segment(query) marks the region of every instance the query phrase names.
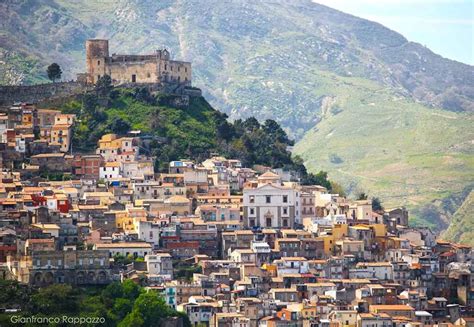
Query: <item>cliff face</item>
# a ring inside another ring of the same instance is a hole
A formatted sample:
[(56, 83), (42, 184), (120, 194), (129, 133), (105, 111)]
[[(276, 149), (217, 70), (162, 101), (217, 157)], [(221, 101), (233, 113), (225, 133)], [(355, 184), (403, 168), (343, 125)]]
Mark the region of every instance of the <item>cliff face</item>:
[(8, 0), (0, 3), (0, 69), (0, 83), (34, 82), (45, 79), (44, 71), (47, 65), (56, 60), (62, 67), (67, 79), (85, 70), (85, 39), (96, 37), (110, 39), (111, 53), (147, 53), (157, 48), (167, 47), (176, 59), (193, 61), (193, 83), (202, 88), (206, 97), (215, 106), (233, 118), (255, 116), (259, 119), (274, 118), (298, 141), (296, 150), (314, 170), (325, 169), (351, 191), (361, 187), (375, 196), (380, 196), (388, 206), (402, 204), (408, 206), (418, 222), (441, 226), (437, 213), (443, 212), (438, 202), (465, 189), (474, 178), (472, 170), (473, 136), (471, 130), (474, 107), (474, 70), (472, 66), (445, 59), (419, 44), (407, 41), (403, 36), (379, 24), (358, 18), (306, 0), (231, 1), (165, 0), (70, 1), (62, 0)]

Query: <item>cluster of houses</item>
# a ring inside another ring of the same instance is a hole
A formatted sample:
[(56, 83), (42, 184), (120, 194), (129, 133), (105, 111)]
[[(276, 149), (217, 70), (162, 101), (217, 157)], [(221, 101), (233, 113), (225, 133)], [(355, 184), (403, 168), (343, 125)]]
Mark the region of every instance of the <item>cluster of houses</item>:
[(0, 113), (0, 162), (4, 166), (13, 166), (13, 163), (23, 161), (28, 158), (33, 157), (40, 156), (47, 153), (59, 154), (63, 156), (69, 151), (71, 143), (72, 130), (75, 120), (75, 115), (71, 114), (63, 114), (60, 110), (44, 109), (38, 109), (35, 105), (27, 103), (19, 103), (12, 106)]
[[(130, 278), (151, 291), (161, 293), (169, 306), (187, 313), (192, 324), (224, 327), (334, 327), (338, 326), (389, 327), (474, 325), (474, 279), (473, 252), (469, 246), (439, 240), (429, 229), (409, 227), (406, 209), (373, 210), (371, 200), (355, 201), (331, 192), (319, 185), (302, 185), (292, 173), (266, 167), (243, 167), (239, 160), (215, 156), (201, 162), (190, 160), (171, 161), (167, 172), (155, 173), (152, 159), (141, 152), (142, 140), (136, 134), (122, 137), (112, 134), (102, 135), (93, 154), (69, 154), (74, 116), (21, 104), (0, 118), (0, 128), (2, 157), (10, 161), (7, 149), (13, 148), (30, 160), (30, 164), (16, 168), (1, 163), (0, 182), (0, 278), (13, 279), (37, 288), (59, 282), (81, 286), (106, 284)], [(69, 178), (58, 181), (30, 176), (34, 170), (67, 172)], [(33, 146), (34, 142), (45, 142), (41, 153)]]

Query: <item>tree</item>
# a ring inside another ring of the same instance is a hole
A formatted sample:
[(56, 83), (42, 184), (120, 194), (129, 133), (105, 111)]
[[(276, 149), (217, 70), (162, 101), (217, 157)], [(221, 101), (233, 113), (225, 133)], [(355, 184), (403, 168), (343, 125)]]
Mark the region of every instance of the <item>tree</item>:
[(294, 142), (290, 141), (286, 133), (276, 121), (271, 119), (267, 119), (264, 123), (263, 128), (272, 138), (277, 141), (284, 144), (293, 145)]
[(332, 188), (331, 183), (328, 179), (328, 175), (326, 171), (321, 171), (316, 174), (310, 173), (303, 179), (303, 184), (308, 185), (319, 185), (324, 187), (331, 191)]
[(260, 125), (258, 121), (255, 117), (250, 117), (243, 121), (242, 125), (245, 130), (250, 131), (255, 130), (260, 128)]
[(104, 302), (108, 300), (115, 300), (115, 299), (123, 297), (123, 285), (118, 282), (114, 282), (110, 284), (102, 291), (102, 297), (104, 301)]
[(156, 104), (156, 100), (154, 96), (152, 95), (147, 87), (136, 87), (134, 91), (134, 96), (136, 100), (144, 103), (152, 105)]
[(232, 124), (231, 124), (225, 120), (224, 120), (217, 124), (217, 134), (218, 138), (228, 141), (231, 140), (234, 135), (234, 130)]
[(6, 280), (0, 279), (0, 290), (2, 290), (0, 293), (0, 306), (5, 307), (6, 305), (9, 306), (17, 307), (23, 304), (28, 302), (31, 296), (31, 290), (26, 286), (21, 284), (16, 281)]
[(382, 205), (382, 204), (381, 200), (377, 197), (373, 197), (372, 200), (372, 210), (377, 211), (383, 211), (384, 209)]
[(117, 326), (120, 327), (131, 327), (129, 326), (139, 327), (144, 326), (144, 321), (141, 315), (138, 311), (134, 310), (128, 314)]
[(123, 291), (123, 297), (126, 298), (130, 299), (134, 299), (138, 297), (142, 290), (141, 287), (131, 280), (127, 280), (122, 283)]
[(84, 112), (90, 115), (90, 116), (94, 116), (96, 109), (98, 105), (98, 100), (96, 95), (92, 93), (86, 93), (83, 97), (82, 105)]
[(126, 121), (119, 117), (114, 117), (112, 121), (109, 126), (109, 127), (113, 133), (120, 135), (126, 134), (130, 129), (131, 128), (130, 124)]
[(357, 192), (356, 199), (359, 200), (366, 200), (368, 199), (368, 195), (364, 192), (359, 192), (358, 194)]
[(49, 79), (53, 82), (61, 78), (62, 72), (61, 68), (60, 67), (57, 63), (53, 63), (47, 67), (47, 75)]
[(100, 96), (108, 96), (110, 92), (113, 88), (111, 77), (109, 75), (105, 74), (98, 79), (95, 86), (95, 89)]
[(143, 319), (145, 326), (159, 326), (162, 319), (169, 317), (174, 315), (174, 310), (169, 307), (163, 297), (158, 295), (156, 292), (146, 292), (141, 294), (135, 301), (134, 306), (132, 313), (137, 311)]
[(121, 298), (117, 298), (113, 306), (113, 312), (116, 316), (119, 321), (124, 319), (127, 315), (127, 314), (131, 312), (133, 307), (133, 302), (129, 299)]
[(70, 285), (60, 284), (54, 284), (48, 287), (40, 289), (37, 294), (34, 294), (31, 298), (32, 305), (35, 313), (50, 314), (72, 313), (77, 311), (77, 295)]
[(334, 194), (339, 194), (341, 196), (345, 197), (346, 195), (344, 188), (339, 184), (333, 181), (331, 181), (331, 192)]

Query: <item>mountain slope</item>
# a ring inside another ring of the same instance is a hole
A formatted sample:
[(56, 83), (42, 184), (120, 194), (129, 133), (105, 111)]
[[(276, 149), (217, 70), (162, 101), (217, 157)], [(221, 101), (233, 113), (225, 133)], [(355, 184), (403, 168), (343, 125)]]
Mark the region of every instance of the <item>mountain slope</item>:
[[(220, 99), (230, 109), (247, 104), (235, 99), (234, 89), (243, 89), (250, 93), (260, 91), (266, 94), (250, 103), (262, 116), (271, 114), (264, 107), (277, 107), (282, 114), (291, 106), (301, 107), (304, 114), (319, 108), (308, 99), (316, 95), (306, 88), (297, 91), (299, 83), (318, 79), (307, 75), (314, 68), (332, 71), (340, 75), (368, 78), (396, 88), (402, 93), (429, 104), (457, 111), (473, 110), (473, 69), (469, 66), (442, 58), (421, 45), (407, 41), (403, 36), (380, 25), (305, 0), (295, 1), (268, 1), (255, 3), (251, 1), (211, 2), (204, 4), (199, 1), (144, 1), (122, 0), (112, 2), (33, 0), (14, 1), (10, 0), (1, 5), (3, 44), (10, 51), (17, 52), (26, 51), (43, 63), (58, 57), (60, 62), (72, 68), (70, 73), (84, 70), (83, 61), (73, 61), (82, 50), (84, 40), (89, 37), (106, 36), (112, 38), (112, 48), (122, 51), (147, 52), (164, 44), (186, 59), (194, 60), (197, 82), (208, 88), (213, 96)], [(285, 117), (281, 121), (293, 127), (297, 122)], [(245, 114), (246, 110), (233, 112), (236, 117)], [(228, 99), (220, 93), (231, 93), (232, 97)], [(273, 93), (271, 83), (277, 83)], [(292, 102), (282, 101), (289, 96)], [(260, 84), (253, 88), (248, 84)]]
[(296, 148), (314, 170), (324, 168), (351, 190), (356, 183), (373, 195), (382, 197), (387, 205), (408, 205), (417, 218), (443, 229), (450, 217), (441, 217), (441, 201), (471, 187), (473, 150), (472, 115), (474, 108), (474, 67), (440, 57), (421, 45), (406, 40), (403, 36), (378, 24), (352, 16), (306, 0), (231, 1), (137, 0), (98, 1), (36, 0), (8, 0), (0, 3), (0, 83), (44, 80), (44, 68), (53, 61), (60, 62), (68, 79), (84, 69), (84, 40), (94, 37), (106, 37), (110, 39), (111, 52), (142, 53), (164, 46), (172, 50), (172, 57), (193, 61), (193, 83), (202, 88), (213, 106), (227, 113), (234, 119), (253, 115), (260, 119), (275, 118), (299, 142)]
[(402, 204), (409, 208), (414, 219), (419, 223), (428, 224), (435, 229), (444, 229), (449, 223), (449, 210), (445, 210), (442, 200), (462, 191), (466, 188), (472, 189), (474, 185), (473, 129), (474, 117), (466, 113), (458, 113), (426, 108), (419, 104), (415, 104), (376, 84), (350, 78), (341, 78), (339, 86), (332, 89), (331, 103), (317, 127), (308, 132), (296, 146), (294, 151), (302, 156), (309, 169), (323, 169), (331, 172), (330, 177), (349, 187), (350, 191), (366, 190), (383, 199), (384, 205), (388, 208)]
[(457, 211), (454, 214), (452, 218), (452, 223), (446, 232), (443, 236), (448, 239), (463, 243), (469, 244), (474, 247), (474, 193), (472, 190)]

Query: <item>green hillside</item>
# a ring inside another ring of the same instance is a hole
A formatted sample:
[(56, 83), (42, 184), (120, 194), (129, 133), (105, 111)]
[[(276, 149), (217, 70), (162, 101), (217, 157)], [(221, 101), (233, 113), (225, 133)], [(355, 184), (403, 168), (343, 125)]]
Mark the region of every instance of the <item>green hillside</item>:
[[(294, 144), (276, 121), (270, 120), (260, 123), (253, 117), (228, 123), (226, 115), (214, 109), (203, 97), (191, 96), (188, 103), (183, 103), (181, 96), (152, 92), (143, 87), (131, 88), (112, 88), (107, 82), (105, 87), (99, 87), (75, 99), (65, 99), (59, 107), (63, 112), (77, 114), (78, 122), (75, 128), (72, 142), (74, 151), (87, 152), (94, 151), (101, 136), (108, 133), (124, 135), (131, 130), (140, 130), (147, 141), (142, 145), (141, 150), (145, 154), (155, 158), (155, 169), (166, 172), (170, 161), (188, 158), (198, 161), (204, 160), (215, 154), (238, 159), (247, 167), (258, 165), (295, 170), (300, 173), (304, 183), (316, 183), (332, 188), (324, 174), (308, 174), (304, 165), (299, 161), (294, 159), (287, 149)], [(103, 77), (101, 82), (107, 78)]]
[(474, 247), (474, 193), (472, 190), (457, 211), (454, 214), (451, 220), (451, 223), (447, 231), (443, 234), (443, 238), (449, 239), (458, 242), (468, 244)]
[(327, 80), (335, 79), (337, 86), (325, 91), (331, 100), (324, 112), (322, 120), (295, 146), (295, 152), (304, 158), (309, 169), (322, 169), (330, 172), (330, 177), (340, 182), (353, 192), (359, 189), (364, 190), (382, 199), (386, 207), (405, 205), (409, 208), (415, 221), (439, 229), (445, 228), (449, 222), (449, 217), (443, 208), (443, 201), (468, 187), (472, 188), (474, 179), (474, 144), (473, 115), (430, 109), (406, 99), (379, 85), (355, 78), (344, 78), (319, 73)]

